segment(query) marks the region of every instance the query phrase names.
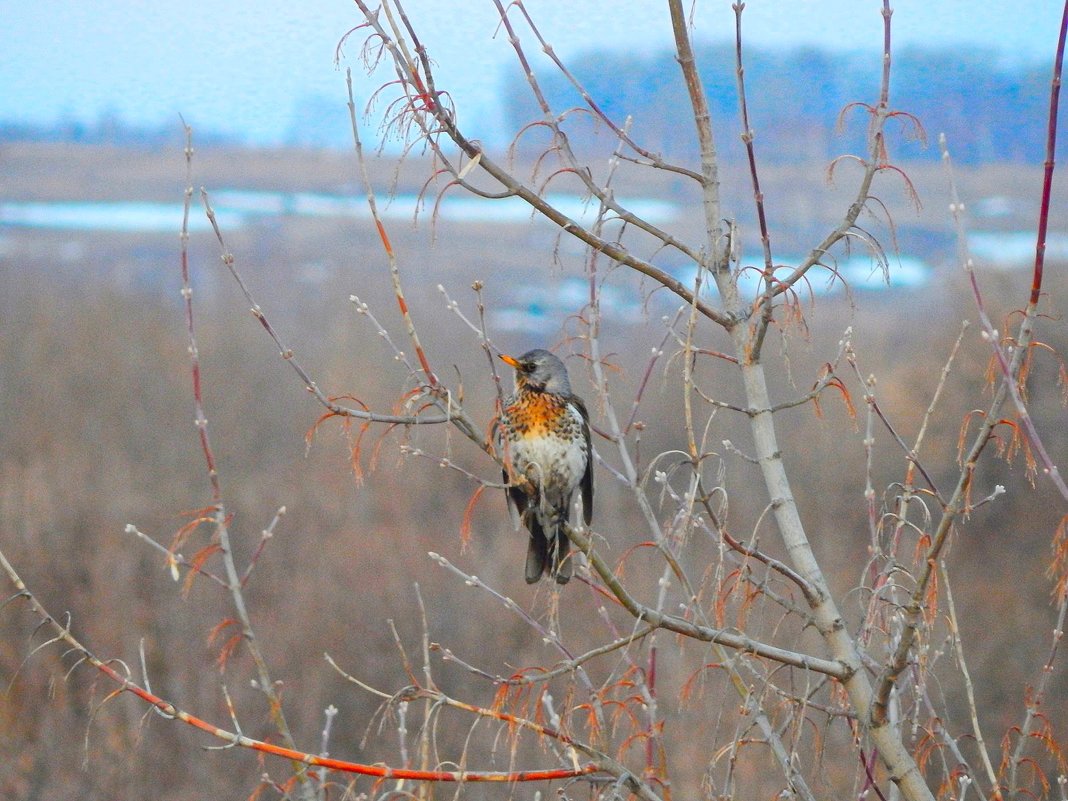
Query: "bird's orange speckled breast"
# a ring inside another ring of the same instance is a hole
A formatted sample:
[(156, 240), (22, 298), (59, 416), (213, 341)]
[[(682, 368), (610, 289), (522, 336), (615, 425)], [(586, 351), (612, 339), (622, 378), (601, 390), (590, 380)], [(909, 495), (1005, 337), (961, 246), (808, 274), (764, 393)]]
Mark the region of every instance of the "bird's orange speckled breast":
[(536, 393), (532, 392), (525, 395), (506, 410), (512, 432), (521, 437), (541, 436), (551, 431), (551, 427), (557, 424), (565, 404), (558, 397), (545, 393)]

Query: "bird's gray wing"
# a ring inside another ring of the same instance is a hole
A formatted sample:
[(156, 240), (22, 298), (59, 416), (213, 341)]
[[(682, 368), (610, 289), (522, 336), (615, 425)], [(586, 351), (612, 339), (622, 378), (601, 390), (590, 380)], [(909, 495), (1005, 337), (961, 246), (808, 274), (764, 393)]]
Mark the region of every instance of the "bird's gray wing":
[(570, 401), (579, 412), (583, 420), (583, 431), (586, 453), (586, 468), (581, 481), (581, 491), (583, 507), (583, 518), (587, 526), (591, 525), (593, 508), (593, 463), (592, 444), (588, 412), (582, 399), (576, 396), (571, 396)]

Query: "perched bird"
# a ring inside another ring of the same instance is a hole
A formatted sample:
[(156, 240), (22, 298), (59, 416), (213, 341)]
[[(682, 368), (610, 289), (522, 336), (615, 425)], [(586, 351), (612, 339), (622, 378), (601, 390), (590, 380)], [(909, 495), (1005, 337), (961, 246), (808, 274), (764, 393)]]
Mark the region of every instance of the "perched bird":
[(534, 349), (517, 358), (501, 354), (501, 359), (515, 369), (515, 393), (507, 400), (501, 416), (499, 429), (508, 468), (504, 472), (509, 506), (517, 531), (521, 521), (530, 533), (524, 577), (528, 583), (536, 583), (544, 573), (560, 584), (566, 583), (572, 576), (569, 541), (565, 531), (574, 491), (581, 486), (583, 516), (587, 525), (591, 523), (593, 487), (592, 451), (588, 413), (582, 400), (572, 393), (566, 367), (558, 357), (544, 349)]

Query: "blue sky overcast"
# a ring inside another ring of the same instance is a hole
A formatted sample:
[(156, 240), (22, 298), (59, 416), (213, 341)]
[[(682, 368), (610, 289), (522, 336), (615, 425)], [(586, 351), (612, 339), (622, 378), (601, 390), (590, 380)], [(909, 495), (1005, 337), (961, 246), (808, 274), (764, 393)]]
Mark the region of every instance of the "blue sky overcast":
[[(106, 110), (133, 124), (160, 125), (182, 113), (197, 127), (236, 135), (253, 144), (279, 144), (301, 122), (293, 116), (300, 100), (316, 96), (344, 104), (344, 76), (334, 65), (335, 46), (343, 34), (360, 21), (357, 7), (347, 0), (232, 0), (185, 0), (181, 3), (145, 3), (140, 0), (28, 3), (17, 0), (0, 0), (5, 34), (0, 56), (0, 120), (47, 124), (62, 120), (93, 122)], [(898, 0), (894, 5), (894, 46), (950, 46), (994, 50), (1002, 60), (1051, 62), (1061, 10), (1056, 0)], [(495, 9), (489, 0), (409, 0), (404, 4), (437, 62), (438, 86), (450, 89), (466, 121), (477, 120), (487, 134), (499, 132), (498, 93), (512, 54), (506, 38), (497, 33)], [(879, 0), (748, 0), (743, 21), (747, 44), (754, 47), (820, 46), (834, 50), (878, 49), (882, 38)], [(639, 52), (653, 52), (670, 44), (666, 4), (649, 0), (526, 0), (526, 6), (561, 56), (610, 44)], [(732, 0), (704, 0), (696, 5), (695, 36), (711, 42), (733, 38)], [(366, 79), (359, 58), (363, 34), (357, 33), (346, 47), (342, 66), (352, 66), (363, 99), (386, 78)]]

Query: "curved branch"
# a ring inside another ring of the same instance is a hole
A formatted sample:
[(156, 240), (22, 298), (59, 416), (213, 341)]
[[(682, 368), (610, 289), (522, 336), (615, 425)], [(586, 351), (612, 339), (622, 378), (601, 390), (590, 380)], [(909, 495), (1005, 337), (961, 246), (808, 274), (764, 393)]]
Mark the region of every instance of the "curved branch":
[[(545, 200), (534, 190), (519, 181), (485, 152), (478, 142), (469, 139), (460, 131), (451, 112), (439, 103), (436, 92), (423, 90), (424, 83), (410, 59), (406, 58), (402, 45), (392, 38), (364, 0), (356, 0), (357, 5), (393, 56), (398, 73), (426, 104), (426, 110), (446, 135), (471, 159), (478, 158), (480, 167), (509, 192), (520, 198), (540, 214), (566, 232), (617, 262), (633, 269), (653, 279), (693, 306), (705, 317), (725, 327), (734, 322), (731, 316), (711, 307), (693, 295), (687, 286), (667, 272), (640, 258), (618, 244), (601, 238)], [(431, 147), (440, 155), (438, 144), (431, 140)]]
[(745, 635), (731, 631), (698, 624), (677, 616), (660, 612), (639, 602), (630, 595), (609, 566), (592, 547), (592, 541), (585, 530), (567, 526), (566, 533), (576, 547), (582, 551), (593, 568), (605, 584), (610, 592), (630, 614), (653, 625), (700, 641), (718, 643), (742, 652), (764, 657), (780, 663), (824, 674), (843, 681), (851, 677), (854, 671), (843, 662), (825, 659), (800, 652), (785, 649), (755, 640)]

